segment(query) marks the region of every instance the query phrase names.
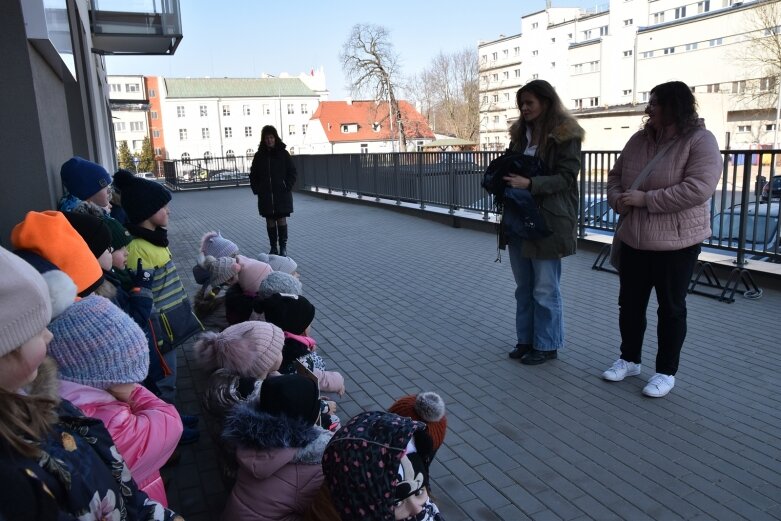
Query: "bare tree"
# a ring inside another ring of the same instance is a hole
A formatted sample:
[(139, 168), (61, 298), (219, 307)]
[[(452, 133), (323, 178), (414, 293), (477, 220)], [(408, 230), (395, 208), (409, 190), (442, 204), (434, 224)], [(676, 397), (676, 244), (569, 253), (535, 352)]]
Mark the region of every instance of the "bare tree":
[(371, 24), (357, 24), (352, 28), (349, 38), (344, 44), (340, 57), (345, 75), (350, 83), (351, 92), (354, 96), (367, 95), (379, 103), (385, 101), (390, 102), (389, 115), (391, 126), (395, 121), (399, 136), (400, 150), (406, 150), (406, 138), (403, 119), (396, 95), (399, 72), (399, 56), (395, 51), (388, 30), (384, 27)]
[(429, 66), (414, 78), (416, 98), (424, 106), (424, 113), (438, 131), (464, 139), (473, 140), (477, 139), (479, 131), (479, 104), (478, 65), (477, 50), (469, 48), (448, 54), (441, 52), (433, 58)]

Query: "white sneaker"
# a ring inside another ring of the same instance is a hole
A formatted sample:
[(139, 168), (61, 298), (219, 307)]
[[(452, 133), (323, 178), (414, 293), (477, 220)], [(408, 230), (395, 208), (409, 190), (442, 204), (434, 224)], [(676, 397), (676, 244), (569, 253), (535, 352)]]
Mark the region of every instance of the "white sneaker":
[(655, 373), (651, 378), (648, 383), (643, 389), (642, 393), (647, 396), (656, 398), (666, 396), (674, 386), (675, 382), (675, 377), (671, 375), (667, 375), (659, 373)]
[(636, 364), (632, 362), (628, 362), (620, 358), (614, 362), (613, 365), (602, 374), (603, 379), (616, 382), (621, 381), (627, 376), (635, 376), (640, 374), (641, 370), (641, 364)]

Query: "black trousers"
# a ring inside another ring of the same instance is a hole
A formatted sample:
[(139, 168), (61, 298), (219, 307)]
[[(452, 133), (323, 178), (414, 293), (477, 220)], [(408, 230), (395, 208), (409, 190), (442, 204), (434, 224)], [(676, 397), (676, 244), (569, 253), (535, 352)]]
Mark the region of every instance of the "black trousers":
[(622, 339), (621, 348), (621, 358), (629, 362), (640, 363), (643, 340), (647, 325), (646, 312), (651, 292), (654, 288), (659, 306), (657, 311), (658, 321), (657, 331), (658, 347), (655, 372), (674, 376), (678, 368), (681, 349), (687, 333), (687, 318), (686, 299), (688, 286), (701, 249), (699, 244), (679, 250), (669, 251), (651, 251), (634, 249), (623, 243), (621, 253), (619, 308), (619, 325)]

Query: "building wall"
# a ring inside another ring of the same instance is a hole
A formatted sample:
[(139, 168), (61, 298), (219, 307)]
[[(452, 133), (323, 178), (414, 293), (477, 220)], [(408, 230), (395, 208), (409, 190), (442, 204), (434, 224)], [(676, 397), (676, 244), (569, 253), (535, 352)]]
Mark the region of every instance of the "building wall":
[[(0, 18), (0, 46), (3, 50), (3, 80), (0, 84), (0, 97), (4, 100), (0, 114), (3, 124), (0, 133), (0, 149), (3, 159), (0, 175), (3, 185), (0, 197), (0, 242), (8, 247), (11, 228), (30, 210), (40, 211), (53, 208), (62, 193), (59, 175), (60, 165), (76, 153), (110, 167), (113, 163), (113, 148), (108, 128), (107, 103), (100, 100), (104, 93), (101, 87), (102, 58), (92, 55), (89, 31), (83, 31), (88, 13), (87, 0), (69, 0), (61, 29), (72, 24), (79, 28), (81, 34), (63, 36), (74, 48), (67, 53), (58, 53), (46, 32), (46, 20), (42, 1), (38, 12), (34, 1), (8, 0), (3, 3), (3, 14)], [(80, 75), (77, 83), (73, 74)]]
[[(521, 34), (479, 44), (481, 87), (481, 148), (505, 148), (510, 141), (506, 130), (519, 115), (514, 103), (514, 94), (523, 84), (537, 77), (551, 81), (564, 103), (589, 129), (588, 149), (598, 142), (600, 148), (621, 149), (627, 129), (626, 114), (632, 114), (632, 108), (645, 103), (653, 86), (667, 81), (680, 80), (693, 87), (700, 106), (699, 112), (724, 148), (729, 133), (731, 147), (772, 143), (770, 126), (774, 123), (775, 85), (771, 85), (762, 96), (746, 96), (752, 84), (759, 84), (762, 74), (745, 59), (752, 54), (752, 38), (760, 33), (749, 21), (757, 3), (750, 0), (734, 6), (734, 0), (710, 0), (707, 13), (704, 2), (680, 0), (637, 1), (611, 0), (607, 11), (593, 12), (553, 9), (530, 14), (521, 18)], [(502, 81), (505, 64), (500, 61), (506, 50), (511, 56), (515, 47), (521, 49), (520, 64), (507, 65), (521, 73), (511, 72), (507, 80)], [(642, 111), (635, 110), (637, 122), (628, 125), (631, 130), (642, 123)], [(497, 53), (498, 60), (492, 60), (493, 53)]]
[[(157, 77), (144, 77), (149, 104), (148, 125), (151, 142), (155, 158), (159, 160), (167, 158), (167, 153), (165, 145), (165, 136), (163, 120), (161, 97), (162, 95)], [(158, 162), (159, 168), (162, 169), (162, 164)], [(158, 173), (162, 174), (162, 171)]]
[[(167, 96), (161, 100), (161, 111), (167, 150), (169, 159), (181, 159), (183, 154), (188, 154), (190, 158), (202, 158), (207, 152), (214, 157), (224, 157), (231, 151), (237, 156), (254, 153), (258, 148), (262, 127), (266, 125), (273, 125), (291, 153), (297, 153), (304, 140), (305, 124), (309, 128), (311, 115), (315, 112), (320, 99), (315, 95), (307, 97), (219, 98), (171, 98)], [(201, 106), (205, 107), (206, 115), (201, 115)], [(292, 114), (288, 114), (288, 105), (292, 106)], [(228, 109), (230, 114), (226, 116), (222, 109)], [(157, 84), (162, 88), (165, 82), (161, 81)]]

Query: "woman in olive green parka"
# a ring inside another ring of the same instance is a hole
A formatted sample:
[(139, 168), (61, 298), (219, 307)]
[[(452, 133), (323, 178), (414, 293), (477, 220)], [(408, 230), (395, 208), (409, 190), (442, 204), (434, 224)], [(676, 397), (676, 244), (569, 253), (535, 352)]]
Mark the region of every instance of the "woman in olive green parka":
[(553, 87), (545, 80), (535, 80), (520, 88), (515, 98), (521, 117), (510, 128), (511, 150), (540, 157), (547, 167), (547, 175), (528, 178), (518, 173), (505, 176), (508, 186), (528, 190), (537, 203), (545, 223), (552, 232), (549, 236), (536, 240), (508, 237), (511, 266), (516, 283), (516, 322), (517, 344), (509, 357), (520, 358), (525, 365), (536, 365), (557, 357), (557, 350), (562, 347), (564, 338), (562, 301), (560, 289), (561, 259), (575, 253), (578, 209), (578, 185), (577, 178), (581, 164), (581, 143), (585, 134), (583, 130), (563, 106)]

